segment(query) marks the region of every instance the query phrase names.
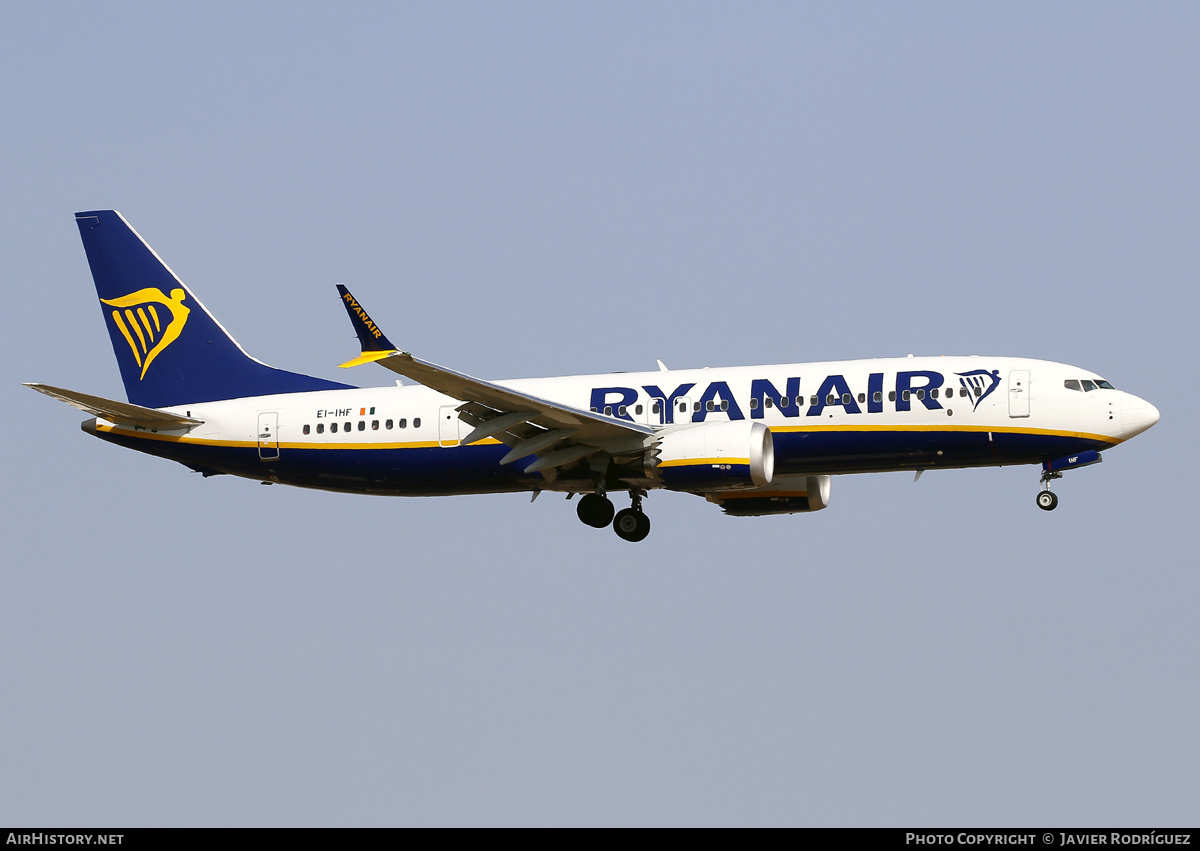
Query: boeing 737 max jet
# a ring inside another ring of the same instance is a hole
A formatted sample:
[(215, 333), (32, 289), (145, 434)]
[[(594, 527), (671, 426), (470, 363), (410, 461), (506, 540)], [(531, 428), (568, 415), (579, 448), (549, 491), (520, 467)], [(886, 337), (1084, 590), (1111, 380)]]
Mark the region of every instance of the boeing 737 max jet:
[[(697, 494), (736, 516), (809, 512), (827, 507), (833, 474), (1031, 464), (1042, 465), (1038, 506), (1049, 511), (1058, 503), (1049, 483), (1067, 470), (1100, 462), (1100, 453), (1155, 425), (1158, 409), (1086, 370), (1060, 363), (1011, 357), (916, 357), (702, 369), (656, 371), (497, 381), (482, 380), (430, 363), (394, 346), (344, 285), (337, 287), (363, 348), (344, 368), (374, 362), (418, 384), (363, 388), (273, 368), (248, 355), (117, 211), (91, 211), (76, 217), (129, 402), (119, 402), (43, 384), (27, 385), (93, 415), (82, 429), (109, 442), (180, 462), (205, 476), (224, 474), (325, 490), (403, 496), (556, 491), (578, 496), (578, 518), (596, 528), (611, 525), (623, 540), (641, 541), (650, 531), (642, 500), (654, 488)], [(609, 494), (627, 492), (631, 506), (616, 512)]]

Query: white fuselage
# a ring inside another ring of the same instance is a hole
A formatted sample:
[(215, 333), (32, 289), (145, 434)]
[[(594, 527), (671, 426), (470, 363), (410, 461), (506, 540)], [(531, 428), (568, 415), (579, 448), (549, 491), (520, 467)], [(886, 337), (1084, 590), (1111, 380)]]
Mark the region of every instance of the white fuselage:
[[(1040, 359), (973, 357), (916, 357), (574, 376), (500, 381), (496, 384), (560, 404), (650, 426), (658, 433), (741, 419), (763, 423), (774, 436), (776, 475), (785, 476), (1038, 462), (1072, 452), (1112, 446), (1150, 427), (1159, 415), (1152, 405), (1123, 391), (1097, 386), (1105, 382), (1090, 371)], [(205, 421), (188, 431), (153, 433), (98, 423), (97, 433), (204, 470), (332, 489), (407, 494), (505, 491), (548, 487), (540, 475), (522, 475), (517, 467), (498, 469), (495, 439), (462, 446), (460, 441), (472, 428), (458, 418), (459, 401), (424, 387), (409, 385), (297, 393), (200, 403), (169, 410)], [(570, 491), (573, 481), (567, 477), (557, 488)]]

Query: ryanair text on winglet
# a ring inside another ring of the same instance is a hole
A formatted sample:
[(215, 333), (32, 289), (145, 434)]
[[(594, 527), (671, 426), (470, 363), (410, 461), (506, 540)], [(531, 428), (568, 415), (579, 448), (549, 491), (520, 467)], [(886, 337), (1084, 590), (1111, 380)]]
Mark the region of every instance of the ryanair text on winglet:
[(342, 296), (349, 307), (362, 321), (375, 338), (379, 338), (383, 336), (381, 331), (348, 291)]

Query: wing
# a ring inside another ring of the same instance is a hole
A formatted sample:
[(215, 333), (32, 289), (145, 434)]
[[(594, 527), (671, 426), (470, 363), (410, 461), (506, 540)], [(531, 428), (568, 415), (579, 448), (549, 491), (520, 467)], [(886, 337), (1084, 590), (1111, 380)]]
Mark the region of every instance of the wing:
[(491, 437), (509, 446), (511, 451), (501, 460), (502, 465), (534, 455), (536, 460), (524, 467), (526, 473), (540, 471), (552, 481), (558, 471), (591, 457), (593, 468), (611, 458), (620, 463), (644, 453), (655, 432), (652, 427), (605, 416), (511, 389), (425, 361), (395, 348), (344, 285), (337, 286), (363, 348), (362, 355), (340, 366), (347, 367), (373, 362), (463, 403), (458, 408), (460, 419), (475, 427), (461, 442), (464, 446)]
[(175, 429), (202, 424), (203, 420), (186, 417), (137, 405), (117, 401), (39, 383), (25, 383), (25, 386), (63, 402), (82, 411), (118, 424), (125, 424), (143, 428), (162, 429)]

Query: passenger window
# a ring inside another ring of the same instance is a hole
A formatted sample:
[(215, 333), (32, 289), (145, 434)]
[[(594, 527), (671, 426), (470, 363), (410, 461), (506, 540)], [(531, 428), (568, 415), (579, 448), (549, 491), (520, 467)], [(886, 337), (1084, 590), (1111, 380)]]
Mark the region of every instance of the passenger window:
[(590, 409), (592, 413), (598, 413), (598, 409), (595, 407), (593, 407)]
[(421, 419), (419, 418), (414, 418), (413, 423), (413, 427), (416, 428), (420, 428), (421, 424)]
[(402, 418), (398, 420), (397, 427), (400, 429), (405, 429), (407, 426), (407, 418)]
[(935, 388), (930, 391), (930, 395), (932, 399), (937, 399), (939, 395), (939, 389)]
[(888, 397), (889, 401), (895, 402), (896, 398), (896, 393), (893, 389), (893, 391), (889, 391)]
[(679, 406), (679, 409), (680, 413), (686, 413), (686, 403), (681, 402)]
[(388, 418), (385, 422), (385, 428), (390, 431), (393, 427), (393, 420)]
[(639, 404), (635, 406), (635, 413), (640, 416), (643, 412), (643, 405)]
[(862, 393), (858, 394), (858, 401), (860, 404), (865, 403), (866, 399), (866, 397), (865, 393)]
[(1096, 385), (1094, 381), (1086, 379), (1082, 381), (1082, 385), (1085, 392), (1089, 392), (1097, 389)]
[(612, 414), (612, 407), (607, 405), (604, 409), (604, 415), (609, 416), (613, 415)]
[(324, 424), (318, 423), (317, 426), (317, 434), (322, 434), (324, 431)]
[[(759, 400), (756, 398), (751, 398), (749, 405), (751, 410), (757, 410), (759, 406)], [(764, 401), (768, 404), (771, 400), (767, 397)]]
[(343, 430), (346, 432), (350, 432), (352, 429), (352, 423), (348, 421), (344, 423)]
[(728, 400), (722, 400), (720, 408), (723, 411), (728, 411), (729, 405)]
[(337, 433), (338, 429), (338, 423), (334, 422), (330, 424), (330, 433)]
[(923, 400), (925, 396), (925, 389), (918, 389), (916, 392), (916, 398), (919, 400)]
[(618, 407), (618, 416), (626, 416), (627, 412), (627, 406), (623, 405)]
[(715, 405), (713, 400), (707, 401), (705, 406), (707, 411), (711, 412), (715, 410)]
[(660, 403), (656, 401), (653, 404), (651, 408), (651, 412), (656, 415), (661, 414), (661, 407)]
[(909, 401), (911, 396), (910, 390), (906, 390), (902, 391), (902, 401)]
[[(771, 397), (765, 397), (763, 401), (764, 408), (773, 408), (773, 401)], [(751, 402), (752, 408), (756, 405), (757, 401), (756, 399)]]
[(358, 431), (364, 431), (366, 427), (366, 421), (361, 419), (358, 423)]
[(814, 394), (810, 398), (810, 405), (814, 407), (818, 404), (818, 396)]
[(310, 425), (306, 423), (303, 427), (303, 434), (306, 435), (310, 434)]
[(874, 403), (882, 403), (882, 391), (875, 391), (872, 398)]
[(699, 401), (696, 401), (693, 406), (694, 412), (698, 412), (701, 410), (701, 406)]
[(852, 401), (852, 395), (849, 393), (844, 393), (842, 396), (842, 401), (843, 405), (849, 405)]
[(1069, 390), (1078, 391), (1082, 392), (1082, 388), (1078, 380), (1070, 379), (1072, 380), (1064, 380), (1064, 387)]
[(372, 430), (378, 430), (380, 426), (380, 424), (378, 420), (373, 420), (371, 426)]

